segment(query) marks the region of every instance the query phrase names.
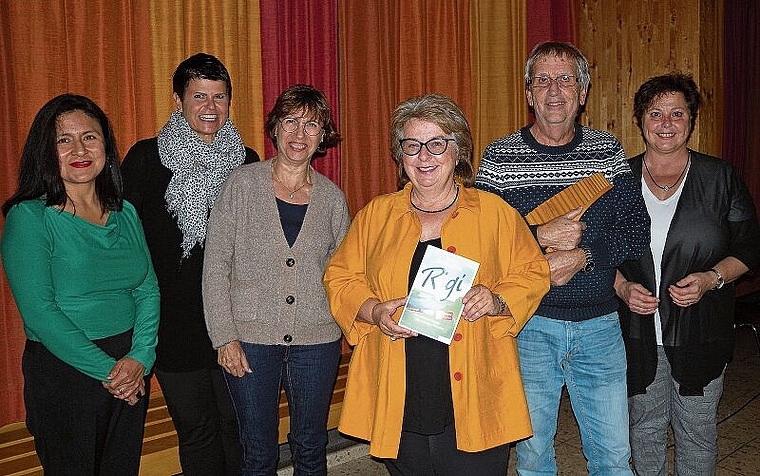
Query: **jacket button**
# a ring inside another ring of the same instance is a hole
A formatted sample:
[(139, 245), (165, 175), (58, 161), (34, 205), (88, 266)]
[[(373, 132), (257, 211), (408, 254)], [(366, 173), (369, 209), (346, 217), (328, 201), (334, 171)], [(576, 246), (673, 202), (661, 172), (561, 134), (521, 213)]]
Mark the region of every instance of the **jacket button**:
[(454, 378), (456, 381), (460, 381), (462, 380), (462, 376), (461, 372), (455, 372), (454, 374)]
[(285, 300), (287, 304), (292, 304), (296, 301), (295, 300), (294, 296), (290, 295), (288, 296), (287, 296)]
[(286, 265), (289, 267), (293, 267), (295, 263), (295, 260), (292, 258), (288, 258), (286, 261)]
[(452, 245), (453, 246), (448, 246), (446, 250), (449, 252), (454, 253), (456, 253), (456, 247)]
[(285, 336), (284, 334), (283, 341), (287, 343), (293, 342), (292, 341), (293, 339), (291, 335), (290, 334), (286, 334)]
[(461, 341), (463, 337), (464, 336), (460, 333), (455, 333), (453, 337), (453, 340), (456, 341)]
[(456, 211), (452, 213), (451, 216), (452, 219), (457, 217), (458, 215), (458, 211)]

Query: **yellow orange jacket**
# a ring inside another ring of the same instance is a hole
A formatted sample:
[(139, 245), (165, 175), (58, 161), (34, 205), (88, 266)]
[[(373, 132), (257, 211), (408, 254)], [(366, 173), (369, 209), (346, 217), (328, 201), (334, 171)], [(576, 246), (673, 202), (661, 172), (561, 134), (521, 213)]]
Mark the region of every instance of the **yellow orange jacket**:
[[(442, 227), (441, 236), (443, 248), (479, 262), (480, 266), (474, 284), (482, 284), (503, 297), (513, 316), (485, 316), (474, 322), (460, 320), (449, 351), (450, 372), (457, 443), (459, 450), (472, 452), (486, 449), (530, 436), (532, 431), (520, 375), (515, 337), (530, 317), (549, 288), (549, 267), (527, 226), (517, 212), (496, 195), (460, 186), (460, 196), (455, 209)], [(343, 242), (328, 264), (324, 281), (333, 315), (353, 348), (339, 428), (340, 432), (370, 441), (370, 454), (384, 458), (396, 458), (401, 434), (405, 397), (405, 340), (392, 341), (374, 325), (355, 321), (359, 308), (369, 297), (385, 301), (407, 295), (410, 262), (421, 235), (421, 224), (410, 206), (411, 184), (401, 191), (377, 197), (357, 214)], [(400, 309), (394, 317), (398, 320)]]

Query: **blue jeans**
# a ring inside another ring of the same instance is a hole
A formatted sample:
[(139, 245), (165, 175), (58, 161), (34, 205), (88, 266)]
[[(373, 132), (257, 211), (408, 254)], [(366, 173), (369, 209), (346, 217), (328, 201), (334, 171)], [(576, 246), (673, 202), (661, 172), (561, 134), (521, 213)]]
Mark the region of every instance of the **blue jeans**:
[(518, 335), (518, 347), (521, 371), (534, 434), (531, 438), (518, 442), (516, 446), (516, 469), (520, 476), (557, 475), (557, 468), (553, 443), (557, 428), (558, 411), (563, 384), (567, 386), (574, 414), (579, 426), (584, 455), (588, 461), (587, 468), (590, 475), (631, 475), (626, 378), (626, 356), (617, 314), (613, 313), (584, 321), (576, 322), (558, 320), (534, 315)]
[(341, 348), (340, 340), (324, 344), (283, 346), (285, 345), (265, 345), (240, 342), (253, 373), (237, 378), (225, 372), (225, 378), (232, 397), (240, 428), (241, 442), (243, 446), (243, 476), (275, 475), (277, 471), (278, 455), (279, 396), (281, 387), (285, 389), (290, 417), (290, 431), (288, 438), (292, 456), (295, 475), (326, 475), (327, 419), (339, 363)]
[(654, 381), (647, 387), (646, 393), (629, 397), (630, 426), (633, 463), (636, 474), (651, 476), (666, 476), (668, 472), (667, 456), (668, 434), (668, 427), (673, 429), (675, 475), (715, 475), (718, 449), (717, 444), (717, 408), (723, 392), (723, 373), (707, 385), (702, 396), (683, 396), (679, 394), (679, 385), (671, 375), (671, 369), (663, 347), (658, 345), (658, 363)]

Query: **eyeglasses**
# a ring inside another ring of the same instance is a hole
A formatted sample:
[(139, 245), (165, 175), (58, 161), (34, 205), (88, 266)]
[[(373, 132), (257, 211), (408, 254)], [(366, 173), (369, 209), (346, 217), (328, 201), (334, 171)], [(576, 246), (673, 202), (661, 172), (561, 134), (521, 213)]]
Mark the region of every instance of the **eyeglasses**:
[(412, 156), (419, 154), (421, 152), (423, 145), (431, 155), (442, 155), (447, 149), (449, 141), (455, 141), (455, 138), (435, 138), (423, 143), (416, 139), (406, 138), (399, 141), (403, 153), (407, 155)]
[[(296, 119), (291, 117), (287, 117), (280, 120), (282, 128), (285, 132), (291, 133), (296, 131), (301, 123)], [(315, 136), (319, 134), (322, 129), (321, 125), (315, 121), (308, 121), (303, 123), (302, 123), (304, 132), (310, 136)]]
[(575, 75), (561, 74), (554, 78), (546, 75), (535, 76), (531, 78), (531, 86), (537, 89), (548, 89), (551, 85), (552, 82), (556, 82), (560, 88), (573, 88), (578, 81)]

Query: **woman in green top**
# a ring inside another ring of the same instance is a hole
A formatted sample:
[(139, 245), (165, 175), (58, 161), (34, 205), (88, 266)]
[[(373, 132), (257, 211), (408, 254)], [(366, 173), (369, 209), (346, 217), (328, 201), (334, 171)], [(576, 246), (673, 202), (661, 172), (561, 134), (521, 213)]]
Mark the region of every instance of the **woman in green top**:
[(49, 101), (36, 115), (22, 153), (18, 191), (1, 207), (6, 219), (0, 248), (3, 264), (24, 325), (27, 340), (22, 361), (27, 424), (46, 475), (138, 475), (147, 398), (139, 398), (147, 392), (145, 378), (154, 363), (159, 310), (158, 287), (141, 225), (132, 205), (122, 201), (121, 176), (113, 131), (105, 114), (93, 101), (82, 96), (64, 94)]

